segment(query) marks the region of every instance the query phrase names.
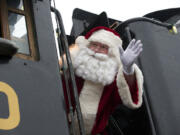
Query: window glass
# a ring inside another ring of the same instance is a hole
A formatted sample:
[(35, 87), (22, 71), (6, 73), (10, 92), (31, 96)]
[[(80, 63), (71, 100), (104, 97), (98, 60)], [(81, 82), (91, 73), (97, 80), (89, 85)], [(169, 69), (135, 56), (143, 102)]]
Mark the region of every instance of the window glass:
[(29, 44), (27, 34), (27, 30), (26, 25), (25, 16), (18, 14), (10, 12), (8, 12), (8, 21), (9, 25), (10, 35), (11, 40), (15, 42), (18, 48), (18, 52), (21, 53), (29, 55), (30, 53), (29, 48)]
[(15, 9), (24, 10), (24, 7), (23, 0), (7, 0), (7, 3), (8, 7), (15, 8)]

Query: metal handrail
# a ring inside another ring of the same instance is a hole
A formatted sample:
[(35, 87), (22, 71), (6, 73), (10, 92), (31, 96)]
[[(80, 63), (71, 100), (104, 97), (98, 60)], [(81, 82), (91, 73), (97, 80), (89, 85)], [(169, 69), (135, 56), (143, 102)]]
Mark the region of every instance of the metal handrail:
[[(83, 120), (80, 106), (79, 99), (78, 95), (77, 88), (75, 80), (74, 72), (71, 59), (68, 47), (68, 43), (67, 38), (65, 32), (63, 23), (62, 18), (58, 10), (53, 7), (51, 7), (51, 11), (54, 12), (57, 18), (61, 33), (60, 36), (63, 43), (66, 56), (67, 64), (69, 68), (70, 78), (71, 83), (72, 81), (73, 88), (72, 86), (73, 92), (73, 93), (75, 100), (75, 107), (77, 114), (78, 121), (80, 132), (81, 135), (85, 135), (84, 123)], [(58, 46), (59, 44), (59, 48), (61, 47), (59, 43)]]
[[(67, 70), (68, 70), (66, 66), (65, 65), (65, 61), (63, 56), (62, 59), (62, 66), (63, 76), (61, 77), (65, 77), (64, 78), (66, 89), (67, 95), (69, 106), (69, 110), (68, 117), (70, 124), (70, 129), (72, 129), (72, 133), (75, 133), (74, 124), (75, 126), (74, 121), (73, 108), (71, 100), (71, 96), (69, 87), (68, 83), (68, 79)], [(63, 49), (64, 51), (63, 44), (61, 41), (60, 33), (58, 29), (57, 30), (56, 32), (58, 36), (57, 37), (58, 43), (60, 47), (59, 46), (59, 50), (60, 54), (63, 54)]]
[(177, 34), (177, 29), (175, 25), (167, 23), (161, 22), (160, 21), (145, 17), (139, 17), (137, 18), (133, 18), (123, 22), (120, 24), (118, 29), (119, 31), (123, 31), (125, 27), (127, 27), (130, 23), (137, 22), (150, 22), (157, 25), (167, 28), (171, 33), (176, 34)]

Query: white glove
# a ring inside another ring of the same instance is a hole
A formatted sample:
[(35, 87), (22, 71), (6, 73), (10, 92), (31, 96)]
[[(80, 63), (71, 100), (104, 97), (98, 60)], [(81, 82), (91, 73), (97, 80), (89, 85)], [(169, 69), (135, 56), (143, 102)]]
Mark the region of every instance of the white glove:
[(142, 47), (143, 45), (141, 42), (141, 40), (137, 40), (137, 41), (135, 39), (131, 40), (131, 41), (125, 51), (124, 51), (122, 47), (119, 48), (120, 53), (120, 57), (123, 67), (123, 72), (128, 75), (132, 75), (134, 72), (133, 66), (132, 66), (137, 58), (139, 56), (143, 49)]

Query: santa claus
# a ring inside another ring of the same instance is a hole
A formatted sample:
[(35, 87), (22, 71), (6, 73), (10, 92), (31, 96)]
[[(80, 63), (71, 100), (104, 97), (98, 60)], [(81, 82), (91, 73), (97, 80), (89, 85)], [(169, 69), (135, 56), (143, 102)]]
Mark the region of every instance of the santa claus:
[(119, 104), (123, 104), (128, 107), (134, 109), (140, 107), (142, 103), (142, 98), (143, 78), (142, 74), (140, 70), (134, 62), (142, 51), (142, 44), (140, 40), (133, 39), (129, 44), (125, 51), (122, 47), (122, 41), (119, 34), (113, 30), (107, 27), (102, 26), (94, 27), (83, 36), (79, 36), (74, 43), (79, 47), (71, 54), (72, 62), (74, 68), (76, 79), (77, 87), (79, 95), (79, 100), (84, 122), (86, 134), (90, 134), (94, 135), (99, 134), (107, 134), (106, 127), (108, 123), (108, 119), (115, 109)]

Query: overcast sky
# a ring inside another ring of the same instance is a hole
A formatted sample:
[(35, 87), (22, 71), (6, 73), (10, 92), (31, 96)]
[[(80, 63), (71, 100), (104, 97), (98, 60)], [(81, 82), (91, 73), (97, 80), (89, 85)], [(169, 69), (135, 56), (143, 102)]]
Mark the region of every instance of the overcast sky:
[(180, 7), (180, 0), (107, 0), (109, 1), (105, 0), (55, 0), (56, 4), (56, 7), (60, 12), (62, 16), (65, 27), (66, 33), (69, 34), (70, 34), (71, 29), (72, 25), (72, 13), (74, 8), (80, 8), (87, 11), (97, 14), (101, 13), (102, 11), (106, 11), (108, 17), (119, 20), (123, 21), (128, 19), (136, 17), (140, 17), (148, 13), (155, 11), (169, 8), (173, 8)]

